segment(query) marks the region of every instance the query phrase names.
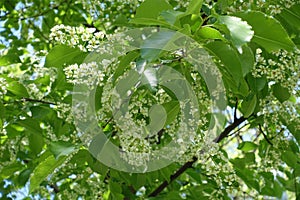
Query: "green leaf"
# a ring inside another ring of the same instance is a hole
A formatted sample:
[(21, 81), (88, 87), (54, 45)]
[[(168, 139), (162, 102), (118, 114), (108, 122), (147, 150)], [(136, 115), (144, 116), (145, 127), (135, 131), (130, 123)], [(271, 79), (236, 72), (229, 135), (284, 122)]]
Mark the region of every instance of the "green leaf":
[(0, 60), (0, 66), (5, 66), (16, 63), (20, 63), (21, 61), (18, 54), (18, 50), (14, 48), (13, 48), (9, 49), (9, 50), (6, 55), (1, 55)]
[(180, 22), (179, 24), (178, 18), (183, 15), (183, 12), (172, 10), (166, 10), (168, 11), (164, 11), (159, 15), (162, 16), (165, 21), (172, 25), (174, 25), (180, 27)]
[(9, 177), (14, 174), (14, 173), (18, 171), (23, 170), (24, 167), (25, 166), (18, 162), (14, 162), (10, 164), (3, 167), (0, 172), (0, 181)]
[(28, 139), (29, 141), (29, 146), (32, 151), (36, 154), (40, 153), (44, 145), (44, 141), (43, 134), (42, 136), (43, 131), (40, 127), (40, 122), (35, 119), (30, 118), (26, 118), (28, 119), (22, 120), (17, 122), (18, 124), (25, 128), (26, 132), (29, 133)]
[(63, 157), (58, 160), (55, 159), (54, 156), (49, 156), (37, 166), (33, 172), (32, 176), (30, 178), (30, 186), (29, 193), (31, 193), (36, 190), (45, 179), (58, 167), (64, 163), (67, 158), (68, 157)]
[(243, 100), (242, 104), (241, 105), (241, 110), (243, 114), (243, 116), (247, 118), (248, 117), (252, 114), (253, 114), (254, 111), (257, 103), (257, 99), (256, 95), (251, 94), (247, 99)]
[(219, 41), (214, 41), (205, 46), (214, 53), (221, 61), (225, 66), (226, 67), (226, 71), (231, 75), (233, 81), (237, 83), (243, 78), (242, 71), (242, 67), (237, 52), (229, 45), (223, 42)]
[(297, 27), (298, 30), (300, 30), (300, 4), (295, 4), (297, 5), (294, 5), (290, 8), (283, 8), (282, 12), (279, 14), (284, 18), (285, 18), (288, 23), (293, 26)]
[(231, 40), (236, 47), (241, 53), (242, 51), (241, 47), (248, 42), (250, 42), (254, 34), (254, 31), (250, 28), (253, 28), (247, 24), (247, 22), (241, 20), (240, 18), (232, 16), (219, 16), (218, 19), (220, 23), (226, 25), (227, 28), (229, 29), (230, 33)]
[(117, 80), (116, 79), (120, 76), (123, 75), (125, 70), (130, 64), (130, 62), (131, 62), (139, 56), (139, 53), (135, 51), (130, 51), (132, 52), (129, 52), (126, 56), (122, 57), (119, 64), (117, 69), (115, 71), (113, 77), (114, 77), (113, 82)]
[(44, 139), (42, 135), (43, 134), (37, 134), (31, 133), (29, 136), (29, 146), (32, 151), (36, 154), (40, 153), (41, 152), (44, 145)]
[(60, 158), (62, 156), (66, 156), (75, 151), (76, 151), (76, 147), (72, 144), (68, 142), (60, 141), (56, 141), (58, 142), (54, 142), (50, 143), (49, 148), (51, 152), (52, 152), (56, 159)]
[(123, 200), (123, 196), (121, 195), (122, 193), (122, 188), (119, 182), (116, 182), (112, 180), (110, 180), (109, 183), (109, 188), (113, 197), (115, 198), (113, 199), (120, 199), (117, 197), (122, 197)]
[(298, 164), (298, 167), (300, 167), (300, 165), (298, 162), (297, 164), (297, 159), (299, 163), (299, 157), (291, 151), (284, 151), (283, 153), (282, 151), (281, 158), (288, 166), (289, 166), (294, 169), (295, 169)]
[(157, 18), (160, 14), (162, 11), (171, 10), (173, 9), (171, 5), (165, 0), (146, 0), (137, 8), (135, 18), (133, 19), (142, 18), (148, 18), (157, 19)]
[(284, 49), (289, 51), (293, 50), (295, 46), (291, 39), (289, 37), (287, 33), (280, 23), (275, 19), (271, 17), (266, 16), (264, 13), (255, 11), (251, 11), (253, 12), (242, 13), (238, 13), (237, 15), (250, 24), (255, 33), (253, 39), (252, 37), (252, 41), (258, 44), (264, 48), (269, 52), (275, 51), (280, 49)]
[(297, 4), (289, 8), (283, 8), (281, 13), (278, 15), (276, 15), (276, 18), (280, 20), (282, 25), (283, 25), (293, 38), (293, 40), (296, 44), (300, 44), (300, 4)]
[(28, 131), (31, 134), (41, 135), (43, 131), (40, 127), (40, 122), (36, 120), (31, 118), (26, 118), (28, 119), (18, 121), (17, 124), (18, 124), (25, 128), (27, 132)]
[(218, 39), (225, 40), (221, 33), (217, 30), (211, 27), (205, 26), (201, 27), (196, 33), (196, 37), (197, 36), (204, 39)]
[(56, 68), (62, 67), (65, 65), (70, 65), (76, 63), (82, 63), (87, 55), (88, 53), (83, 52), (77, 48), (73, 48), (63, 45), (59, 45), (50, 50), (49, 54), (46, 56), (46, 60), (45, 65), (47, 67), (58, 67)]
[(175, 120), (177, 116), (180, 111), (180, 106), (178, 101), (171, 101), (163, 104), (162, 105), (164, 108), (167, 114), (167, 118), (165, 124), (165, 125), (169, 125), (170, 124)]
[(248, 74), (246, 78), (247, 78), (248, 85), (249, 85), (252, 91), (257, 92), (261, 91), (266, 85), (267, 81), (268, 80), (264, 77), (258, 77), (260, 78), (253, 77), (252, 73)]
[(160, 53), (163, 49), (167, 48), (168, 43), (170, 42), (175, 33), (176, 32), (170, 31), (161, 31), (159, 32), (154, 33), (148, 38), (147, 38), (141, 48), (141, 54), (142, 58), (143, 58), (150, 62), (154, 60), (158, 57)]
[(48, 119), (46, 118), (55, 112), (50, 108), (42, 105), (43, 106), (35, 106), (30, 108), (32, 115), (33, 118), (39, 120), (43, 120)]
[(289, 99), (291, 95), (288, 90), (287, 88), (283, 87), (279, 84), (276, 84), (272, 86), (274, 96), (278, 99), (281, 103)]
[(248, 187), (253, 188), (258, 191), (260, 191), (260, 187), (258, 181), (253, 177), (255, 177), (253, 171), (250, 170), (245, 168), (243, 169), (236, 168), (235, 170), (237, 175), (243, 180)]
[(255, 150), (255, 149), (259, 146), (255, 144), (255, 143), (247, 141), (240, 143), (238, 147), (236, 148), (242, 151), (247, 152)]
[(25, 185), (29, 178), (32, 172), (32, 169), (27, 169), (23, 170), (19, 175), (18, 178), (18, 182), (20, 186), (25, 186)]
[(191, 0), (187, 8), (186, 13), (191, 14), (200, 14), (200, 11), (202, 6), (203, 0)]
[(134, 18), (132, 19), (131, 19), (129, 23), (133, 24), (146, 25), (150, 25), (163, 26), (167, 28), (170, 28), (175, 30), (179, 30), (180, 28), (176, 26), (172, 25), (167, 22), (161, 20), (149, 18)]
[(252, 69), (254, 65), (254, 56), (252, 51), (250, 47), (244, 46), (242, 48), (242, 52), (243, 53), (239, 54), (240, 62), (241, 60), (242, 70), (243, 76), (244, 76), (249, 73)]
[(6, 45), (2, 44), (0, 44), (0, 50), (6, 48)]
[(29, 97), (29, 95), (27, 89), (20, 83), (16, 81), (12, 81), (14, 82), (10, 82), (7, 88), (7, 90), (11, 92), (18, 97)]
[(150, 108), (149, 112), (150, 122), (148, 126), (148, 130), (152, 132), (149, 133), (153, 134), (153, 133), (155, 134), (160, 131), (164, 127), (167, 117), (166, 111), (162, 105), (154, 105)]

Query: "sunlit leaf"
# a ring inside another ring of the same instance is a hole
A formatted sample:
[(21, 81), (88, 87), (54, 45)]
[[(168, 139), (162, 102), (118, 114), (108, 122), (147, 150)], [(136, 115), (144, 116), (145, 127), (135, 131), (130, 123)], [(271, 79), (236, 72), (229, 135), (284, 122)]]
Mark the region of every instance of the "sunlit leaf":
[(230, 36), (233, 43), (240, 52), (242, 52), (242, 45), (247, 44), (245, 43), (250, 42), (254, 34), (254, 31), (253, 31), (251, 26), (244, 21), (237, 17), (231, 16), (219, 16), (218, 18), (219, 22), (226, 25), (230, 32)]
[(293, 50), (295, 46), (291, 39), (289, 37), (287, 33), (280, 23), (275, 19), (265, 15), (261, 12), (253, 11), (252, 12), (240, 13), (236, 15), (240, 17), (244, 20), (247, 21), (250, 26), (251, 24), (253, 31), (254, 29), (254, 36), (252, 40), (254, 42), (258, 44), (264, 48), (269, 52), (275, 51), (281, 49), (285, 49), (289, 51)]

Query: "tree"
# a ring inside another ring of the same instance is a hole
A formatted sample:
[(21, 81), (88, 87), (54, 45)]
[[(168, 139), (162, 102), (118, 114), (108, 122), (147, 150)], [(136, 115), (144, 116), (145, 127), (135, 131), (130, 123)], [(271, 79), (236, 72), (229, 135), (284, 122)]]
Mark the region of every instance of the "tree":
[(292, 0), (284, 1), (279, 0), (265, 1), (196, 0), (184, 1), (171, 0), (117, 1), (76, 0), (2, 0), (0, 18), (1, 27), (0, 122), (0, 198), (8, 199), (185, 199), (300, 199), (300, 118), (299, 114), (300, 12), (300, 3)]

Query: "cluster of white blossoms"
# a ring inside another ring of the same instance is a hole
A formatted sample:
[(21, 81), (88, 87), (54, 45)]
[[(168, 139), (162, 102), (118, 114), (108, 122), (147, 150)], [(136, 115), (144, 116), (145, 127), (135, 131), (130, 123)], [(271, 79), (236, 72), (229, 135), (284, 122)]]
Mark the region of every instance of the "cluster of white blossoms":
[(7, 83), (6, 79), (5, 79), (1, 77), (0, 78), (0, 96), (2, 96), (6, 94), (7, 92), (8, 83)]
[(97, 85), (102, 86), (105, 84), (103, 82), (105, 75), (100, 69), (99, 65), (95, 62), (91, 62), (89, 63), (83, 63), (79, 65), (77, 64), (73, 64), (66, 67), (64, 69), (65, 74), (68, 82), (76, 85), (77, 84), (84, 84), (92, 88)]
[(66, 122), (71, 123), (73, 122), (74, 118), (72, 114), (72, 108), (70, 104), (58, 102), (55, 106), (57, 112), (57, 116), (60, 118), (65, 120)]
[(249, 1), (240, 0), (238, 1), (233, 1), (233, 4), (228, 8), (228, 12), (234, 12), (252, 10), (261, 10), (268, 14), (273, 15), (279, 14), (281, 13), (283, 9), (292, 7), (294, 5), (298, 3), (298, 1), (296, 0), (260, 0), (254, 1), (254, 2), (249, 0)]
[[(224, 193), (221, 190), (226, 190), (227, 194), (234, 195), (241, 190), (241, 186), (238, 184), (234, 184), (237, 182), (242, 182), (238, 176), (237, 176), (234, 168), (229, 160), (220, 149), (219, 144), (211, 142), (205, 141), (205, 145), (203, 145), (203, 148), (199, 155), (199, 159), (198, 163), (201, 167), (208, 178), (216, 182), (217, 186), (215, 190), (210, 194), (206, 194), (209, 195), (209, 199), (214, 199), (223, 197)], [(208, 182), (204, 182), (205, 185)]]
[[(8, 166), (15, 162), (17, 158), (17, 156), (16, 152), (22, 151), (22, 150), (26, 151), (26, 148), (24, 144), (20, 142), (24, 139), (19, 136), (17, 136), (13, 139), (11, 139), (7, 140), (6, 137), (0, 137), (1, 138), (0, 143), (1, 141), (0, 150), (0, 155), (3, 160), (0, 164), (0, 171), (3, 167)], [(1, 132), (0, 130), (0, 136), (2, 131), (5, 135), (7, 134), (7, 130), (3, 128)], [(5, 157), (6, 159), (6, 160), (4, 159)]]
[(51, 32), (49, 38), (57, 44), (64, 44), (73, 47), (77, 47), (81, 50), (85, 52), (90, 51), (94, 51), (98, 49), (99, 47), (99, 43), (104, 39), (105, 35), (105, 33), (101, 31), (96, 31), (96, 29), (94, 28), (87, 28), (82, 26), (76, 27), (66, 26), (62, 24), (54, 26), (55, 27), (51, 28)]
[(271, 53), (271, 58), (267, 59), (262, 55), (262, 50), (258, 48), (256, 51), (255, 60), (255, 66), (252, 71), (253, 77), (261, 77), (265, 76), (269, 82), (273, 81), (276, 83), (280, 83), (283, 87), (287, 88), (291, 93), (299, 84), (300, 74), (299, 70), (300, 56), (300, 50), (296, 49), (296, 50), (292, 52), (288, 52), (284, 50), (281, 50)]

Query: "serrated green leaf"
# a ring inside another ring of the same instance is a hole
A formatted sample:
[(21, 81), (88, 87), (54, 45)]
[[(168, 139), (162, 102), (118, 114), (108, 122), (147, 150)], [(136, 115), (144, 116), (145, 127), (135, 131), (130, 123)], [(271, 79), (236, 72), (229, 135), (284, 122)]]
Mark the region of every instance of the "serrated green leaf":
[(284, 7), (279, 15), (276, 15), (276, 18), (280, 20), (281, 24), (284, 26), (291, 36), (293, 36), (293, 41), (297, 44), (299, 45), (300, 43), (300, 4), (296, 4), (289, 8)]
[(200, 14), (200, 11), (202, 6), (203, 0), (191, 0), (189, 3), (188, 7), (187, 8), (186, 13), (191, 14)]
[(180, 26), (180, 24), (178, 20), (179, 17), (183, 15), (183, 12), (172, 10), (166, 10), (168, 11), (163, 11), (160, 15), (165, 21), (172, 25), (176, 26)]
[(269, 52), (275, 51), (280, 49), (284, 49), (288, 51), (289, 51), (293, 50), (295, 46), (291, 39), (289, 37), (287, 33), (280, 23), (275, 19), (265, 15), (264, 13), (255, 11), (251, 11), (253, 12), (242, 13), (238, 13), (237, 16), (241, 17), (242, 19), (246, 21), (251, 25), (253, 30), (254, 30), (254, 36), (252, 40), (254, 42), (266, 49)]
[(9, 177), (15, 173), (16, 172), (24, 169), (24, 165), (20, 164), (22, 163), (17, 163), (15, 162), (13, 163), (3, 167), (0, 172), (0, 180), (2, 180)]
[(181, 29), (179, 27), (172, 25), (164, 21), (156, 19), (148, 18), (135, 18), (131, 19), (129, 23), (133, 24), (146, 25), (151, 25), (162, 26), (164, 27), (173, 29), (177, 30)]
[(141, 48), (141, 57), (150, 62), (156, 59), (159, 55), (162, 50), (165, 49), (168, 44), (171, 40), (175, 33), (176, 32), (170, 31), (159, 31), (161, 32), (154, 33), (148, 38), (145, 41)]
[(231, 16), (219, 16), (218, 18), (219, 22), (225, 25), (229, 29), (230, 33), (231, 40), (232, 42), (241, 53), (242, 51), (241, 47), (248, 42), (250, 42), (254, 34), (254, 31), (253, 31), (251, 26), (246, 22), (241, 20), (242, 19), (237, 17)]
[(232, 81), (236, 82), (238, 86), (239, 81), (243, 78), (242, 69), (241, 63), (237, 52), (229, 45), (223, 42), (219, 41), (214, 41), (205, 46), (214, 53), (221, 61), (225, 66), (226, 67), (226, 71), (232, 76)]
[(114, 76), (113, 81), (114, 82), (119, 76), (123, 75), (126, 68), (127, 67), (129, 66), (130, 62), (131, 62), (139, 56), (139, 53), (135, 51), (132, 51), (128, 53), (128, 54), (121, 58), (120, 62), (118, 66), (118, 67), (114, 73), (113, 78)]
[(281, 103), (289, 99), (291, 95), (288, 90), (287, 88), (283, 87), (279, 84), (276, 84), (272, 86), (274, 96), (278, 99)]
[(164, 108), (167, 114), (167, 118), (165, 124), (165, 125), (169, 125), (170, 124), (175, 120), (177, 116), (180, 111), (180, 106), (178, 101), (171, 101), (163, 104), (162, 105)]
[(279, 15), (283, 16), (283, 18), (285, 18), (288, 23), (293, 26), (299, 30), (300, 30), (300, 4), (296, 4), (292, 6), (293, 7), (287, 8), (285, 7)]
[(299, 168), (300, 166), (300, 164), (296, 162), (298, 161), (296, 160), (299, 160), (299, 157), (291, 151), (284, 151), (283, 153), (282, 151), (281, 157), (284, 162), (289, 166), (294, 169), (298, 165)]
[(267, 81), (268, 80), (264, 77), (258, 77), (260, 78), (253, 77), (253, 75), (252, 74), (248, 74), (246, 78), (247, 78), (248, 85), (249, 85), (251, 90), (257, 92), (261, 91), (266, 85)]
[(29, 178), (32, 172), (32, 169), (27, 169), (23, 170), (19, 175), (18, 178), (18, 182), (20, 186), (25, 186), (25, 185)]
[(244, 46), (242, 48), (242, 53), (240, 54), (239, 55), (242, 67), (243, 76), (244, 76), (250, 72), (254, 66), (254, 56), (252, 51), (250, 47)]
[(28, 138), (29, 140), (29, 146), (32, 151), (36, 154), (40, 153), (41, 152), (44, 145), (44, 139), (42, 135), (43, 134), (37, 134), (31, 133)]
[(18, 50), (14, 48), (13, 48), (9, 49), (9, 50), (6, 55), (2, 55), (0, 58), (0, 66), (5, 66), (16, 63), (20, 63), (21, 61), (18, 54)]
[(70, 65), (76, 63), (82, 63), (86, 57), (87, 55), (87, 53), (83, 52), (79, 49), (77, 48), (73, 48), (63, 45), (59, 45), (50, 50), (49, 54), (46, 57), (45, 67), (55, 67), (57, 68), (62, 67), (65, 65)]
[(160, 14), (162, 11), (171, 10), (173, 9), (171, 5), (165, 0), (146, 0), (137, 8), (135, 18), (133, 19), (142, 18), (148, 18), (157, 19), (157, 18)]
[(257, 103), (257, 99), (256, 95), (251, 95), (250, 98), (246, 99), (244, 99), (241, 105), (241, 110), (243, 114), (243, 116), (247, 118), (248, 117), (252, 114), (253, 114), (254, 111)]
[(150, 123), (147, 127), (151, 134), (155, 134), (161, 130), (164, 126), (167, 118), (167, 114), (163, 106), (161, 105), (154, 105), (150, 108), (149, 115), (150, 119)]
[(252, 151), (254, 150), (259, 146), (255, 144), (255, 143), (247, 141), (240, 143), (238, 147), (236, 148), (238, 149), (245, 152)]
[(14, 82), (10, 82), (7, 88), (7, 90), (11, 92), (18, 97), (29, 97), (29, 95), (27, 89), (20, 83), (16, 81), (12, 81)]
[(17, 124), (23, 127), (30, 133), (38, 135), (41, 135), (43, 131), (42, 130), (40, 127), (40, 125), (39, 121), (36, 120), (31, 118), (26, 118), (28, 119), (18, 121)]
[(205, 26), (201, 27), (196, 33), (196, 37), (197, 36), (204, 39), (218, 39), (225, 40), (221, 33), (217, 30), (211, 27)]
[(30, 186), (29, 193), (31, 193), (36, 190), (45, 179), (58, 167), (64, 163), (67, 158), (68, 157), (63, 157), (58, 160), (55, 159), (54, 156), (49, 156), (37, 166), (33, 172), (31, 177), (30, 178)]
[(60, 141), (56, 141), (58, 142), (51, 142), (49, 146), (49, 150), (52, 152), (56, 159), (60, 158), (62, 156), (66, 156), (75, 151), (76, 151), (76, 147), (72, 144), (68, 142)]

